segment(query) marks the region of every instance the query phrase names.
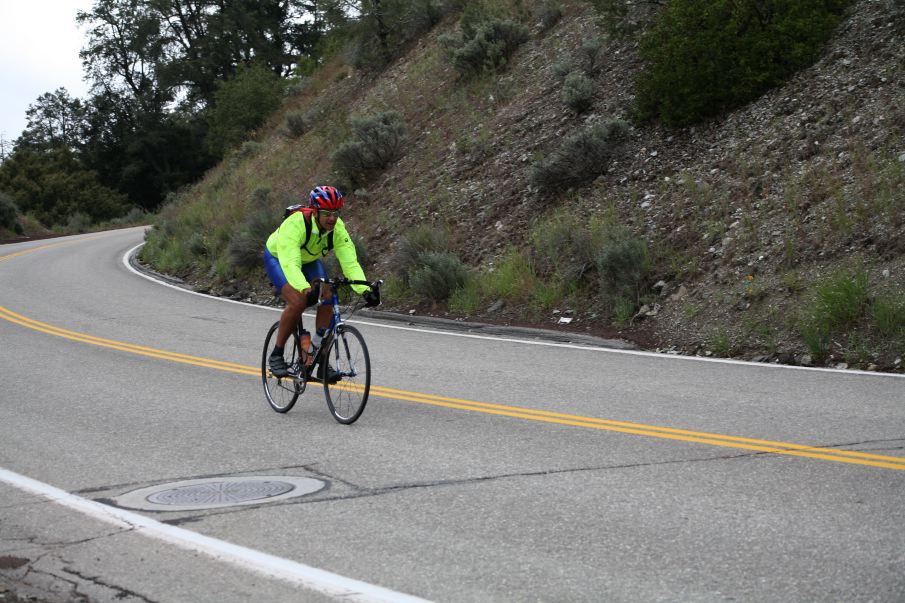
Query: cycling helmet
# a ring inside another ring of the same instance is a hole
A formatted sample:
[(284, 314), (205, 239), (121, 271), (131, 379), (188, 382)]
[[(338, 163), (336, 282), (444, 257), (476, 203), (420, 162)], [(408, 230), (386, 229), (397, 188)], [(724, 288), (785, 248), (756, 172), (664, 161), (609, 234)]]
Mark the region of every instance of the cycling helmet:
[(309, 196), (310, 202), (310, 206), (318, 209), (331, 210), (337, 210), (342, 208), (344, 203), (344, 198), (342, 192), (331, 186), (317, 186), (311, 191)]

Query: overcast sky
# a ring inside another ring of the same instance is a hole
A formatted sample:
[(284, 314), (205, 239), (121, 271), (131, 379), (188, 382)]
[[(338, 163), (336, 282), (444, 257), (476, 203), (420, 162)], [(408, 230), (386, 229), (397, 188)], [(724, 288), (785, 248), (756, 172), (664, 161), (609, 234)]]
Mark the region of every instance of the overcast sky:
[(82, 80), (81, 63), (78, 54), (84, 42), (84, 34), (74, 22), (77, 10), (90, 10), (94, 0), (0, 0), (0, 133), (5, 141), (12, 141), (19, 136), (26, 125), (25, 113), (29, 105), (46, 92), (52, 92), (64, 86), (73, 98), (87, 98), (87, 86)]

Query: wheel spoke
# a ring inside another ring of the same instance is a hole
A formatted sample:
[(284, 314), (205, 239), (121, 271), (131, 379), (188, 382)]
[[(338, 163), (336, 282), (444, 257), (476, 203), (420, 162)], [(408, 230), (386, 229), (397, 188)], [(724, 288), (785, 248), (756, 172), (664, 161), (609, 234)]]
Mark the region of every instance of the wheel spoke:
[(348, 424), (354, 422), (362, 413), (367, 402), (370, 383), (370, 364), (368, 352), (362, 336), (354, 327), (345, 326), (339, 336), (334, 338), (325, 357), (333, 361), (333, 367), (340, 376), (340, 380), (332, 384), (325, 379), (324, 386), (328, 407), (337, 421)]
[[(278, 322), (271, 327), (266, 338), (262, 359), (262, 379), (267, 400), (271, 407), (277, 412), (284, 413), (291, 409), (304, 389), (306, 383), (291, 377), (274, 377), (269, 368), (269, 357), (275, 345)], [(291, 350), (287, 361), (291, 371), (298, 371), (298, 341), (297, 334), (293, 333), (287, 347), (287, 351)]]

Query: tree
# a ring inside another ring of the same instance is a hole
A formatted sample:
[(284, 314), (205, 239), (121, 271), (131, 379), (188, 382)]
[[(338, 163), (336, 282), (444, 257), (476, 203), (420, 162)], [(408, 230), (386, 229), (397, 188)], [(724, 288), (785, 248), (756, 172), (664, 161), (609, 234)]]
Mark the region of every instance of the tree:
[(336, 0), (235, 0), (228, 2), (209, 0), (148, 0), (150, 8), (160, 25), (163, 53), (158, 69), (161, 86), (179, 90), (187, 105), (203, 108), (212, 104), (217, 82), (233, 76), (240, 65), (252, 62), (261, 63), (280, 77), (292, 74), (300, 59), (315, 53), (327, 18), (335, 14)]
[(210, 166), (215, 156), (242, 139), (247, 131), (259, 125), (280, 102), (280, 79), (317, 63), (326, 31), (347, 19), (351, 9), (348, 0), (96, 0), (90, 10), (78, 13), (77, 22), (87, 28), (87, 41), (80, 55), (93, 94), (85, 109), (85, 130), (82, 154), (85, 166), (97, 172), (97, 178), (105, 185), (128, 194), (131, 199), (145, 209), (155, 210), (166, 194), (198, 178)]
[(87, 44), (80, 52), (87, 78), (92, 81), (92, 93), (97, 94), (108, 94), (130, 99), (141, 113), (160, 114), (172, 99), (172, 93), (161, 87), (157, 75), (157, 68), (164, 60), (165, 40), (161, 34), (160, 18), (149, 3), (138, 0), (96, 0), (91, 12), (78, 11), (76, 20), (80, 25), (89, 26)]
[(27, 125), (16, 144), (34, 149), (46, 150), (60, 148), (76, 149), (82, 143), (85, 125), (85, 108), (79, 99), (73, 99), (65, 88), (58, 88), (55, 92), (42, 94), (26, 111)]
[(26, 148), (18, 149), (0, 166), (0, 189), (11, 197), (22, 213), (30, 213), (45, 225), (66, 224), (73, 214), (82, 213), (96, 223), (124, 215), (130, 207), (125, 196), (104, 186), (98, 182), (96, 173), (87, 169), (69, 149), (61, 147), (42, 152)]
[[(88, 110), (85, 152), (86, 165), (96, 170), (101, 181), (107, 186), (123, 192), (144, 209), (154, 210), (167, 194), (197, 179), (211, 163), (202, 139), (206, 129), (200, 116), (178, 111), (175, 105), (181, 89), (160, 76), (175, 55), (170, 38), (164, 35), (163, 18), (159, 10), (163, 3), (152, 0), (97, 0), (91, 12), (80, 12), (76, 20), (89, 26), (88, 43), (81, 52), (84, 67), (92, 84), (93, 96)], [(194, 7), (203, 12), (208, 5), (195, 2)]]
[(110, 93), (92, 97), (87, 118), (86, 143), (82, 152), (86, 166), (96, 171), (100, 182), (127, 195), (137, 205), (149, 211), (156, 209), (167, 194), (195, 181), (215, 161), (206, 150), (205, 139), (207, 129), (204, 120), (178, 112), (156, 115), (135, 114), (127, 108), (129, 101), (116, 94)]
[(7, 158), (12, 151), (14, 145), (13, 142), (6, 138), (4, 133), (0, 131), (0, 163)]
[(357, 44), (355, 63), (357, 67), (367, 69), (381, 69), (391, 60), (409, 40), (438, 23), (446, 9), (439, 0), (361, 0), (347, 4), (347, 8), (358, 17), (356, 36)]
[(208, 123), (210, 127), (208, 138), (208, 146), (215, 155), (222, 155), (228, 148), (237, 144), (243, 140), (247, 132), (261, 125), (270, 113), (280, 106), (282, 98), (283, 81), (261, 63), (240, 66), (235, 77), (219, 83), (215, 95), (215, 103), (208, 114)]

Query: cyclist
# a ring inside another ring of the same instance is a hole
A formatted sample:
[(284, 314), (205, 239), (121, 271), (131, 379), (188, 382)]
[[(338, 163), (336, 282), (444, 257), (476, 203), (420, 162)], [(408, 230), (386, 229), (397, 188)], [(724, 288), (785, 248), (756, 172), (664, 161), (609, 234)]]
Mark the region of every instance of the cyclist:
[[(289, 375), (289, 367), (283, 356), (285, 344), (307, 306), (316, 303), (317, 299), (310, 299), (312, 288), (310, 281), (319, 278), (328, 278), (321, 259), (333, 248), (346, 279), (365, 280), (365, 275), (357, 260), (356, 249), (339, 215), (344, 203), (343, 193), (331, 186), (317, 186), (309, 193), (309, 207), (299, 209), (290, 214), (267, 240), (264, 252), (264, 265), (268, 276), (276, 291), (287, 304), (280, 318), (275, 347), (268, 361), (273, 376), (282, 377)], [(318, 306), (312, 343), (317, 347), (330, 321), (333, 310), (328, 306)], [(379, 297), (365, 285), (352, 285), (353, 290), (363, 295), (367, 307), (379, 305)], [(327, 367), (328, 380), (336, 381), (336, 374), (332, 367)], [(323, 295), (330, 295), (329, 287), (325, 285)]]

